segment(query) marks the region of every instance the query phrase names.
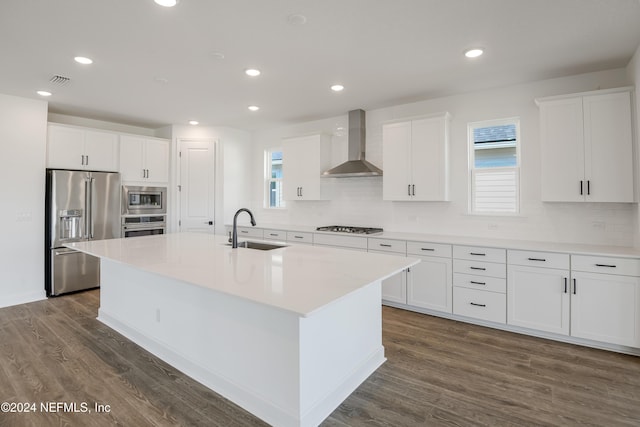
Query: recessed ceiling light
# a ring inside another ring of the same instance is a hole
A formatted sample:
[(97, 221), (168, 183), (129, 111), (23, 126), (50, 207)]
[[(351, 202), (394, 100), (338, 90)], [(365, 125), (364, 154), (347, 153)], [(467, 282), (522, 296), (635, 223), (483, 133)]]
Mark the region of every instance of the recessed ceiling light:
[(199, 124), (199, 122), (195, 120), (191, 120), (188, 122), (190, 125), (194, 125), (194, 126)]
[(171, 7), (176, 6), (179, 0), (154, 0), (156, 4), (166, 7)]
[(246, 69), (245, 72), (246, 75), (253, 77), (259, 76), (261, 74), (260, 70), (256, 69)]
[(480, 56), (484, 53), (483, 49), (479, 48), (473, 48), (465, 51), (464, 54), (467, 58), (476, 58)]
[(78, 56), (74, 58), (75, 61), (81, 64), (86, 65), (92, 64), (93, 62), (94, 61), (89, 58), (80, 56)]
[(302, 25), (306, 24), (307, 20), (306, 16), (301, 14), (291, 14), (287, 16), (287, 22), (291, 25)]
[(247, 108), (251, 111), (255, 111), (254, 112), (259, 110), (260, 108), (260, 107), (253, 105), (252, 105)]
[(36, 93), (41, 96), (46, 97), (51, 96), (52, 94), (51, 92), (43, 90), (38, 90)]
[(339, 84), (336, 84), (331, 86), (331, 90), (336, 92), (340, 92), (340, 91), (344, 90), (344, 86)]

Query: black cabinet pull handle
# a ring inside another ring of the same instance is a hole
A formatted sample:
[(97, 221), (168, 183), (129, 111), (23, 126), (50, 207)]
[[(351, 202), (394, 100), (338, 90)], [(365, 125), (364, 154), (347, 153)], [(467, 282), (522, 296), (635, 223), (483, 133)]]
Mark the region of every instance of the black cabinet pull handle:
[(576, 295), (577, 293), (577, 282), (575, 278), (573, 279), (574, 289), (573, 294)]
[(392, 247), (392, 245), (390, 244), (384, 244), (380, 243), (379, 246), (384, 247)]
[(415, 196), (415, 185), (412, 185), (412, 195)]
[(299, 239), (303, 239), (304, 237), (303, 236), (299, 236), (295, 235), (294, 238)]
[(567, 291), (567, 279), (565, 276), (564, 281), (564, 292), (566, 295)]
[(408, 196), (411, 196), (411, 186), (412, 185), (408, 184)]
[(596, 262), (595, 266), (599, 267), (616, 268), (616, 265), (606, 264), (597, 264)]
[(546, 259), (540, 258), (533, 258), (529, 257), (528, 260), (533, 261), (547, 262), (546, 261)]
[(580, 184), (580, 195), (583, 195), (583, 182), (581, 179)]
[(477, 304), (479, 303), (470, 302), (470, 305), (481, 307), (486, 307), (486, 304)]
[(271, 233), (268, 235), (273, 236), (274, 236), (274, 237), (279, 235), (275, 233)]
[(471, 281), (470, 282), (470, 283), (480, 285), (486, 285), (486, 283), (485, 282)]
[(587, 195), (590, 195), (590, 180), (587, 180)]
[(486, 256), (486, 254), (484, 253), (478, 253), (470, 252), (469, 254), (473, 256)]
[(471, 266), (470, 269), (474, 270), (478, 270), (485, 271), (486, 269), (487, 268), (479, 267), (475, 267)]
[(422, 251), (435, 251), (435, 249), (431, 248), (421, 248)]

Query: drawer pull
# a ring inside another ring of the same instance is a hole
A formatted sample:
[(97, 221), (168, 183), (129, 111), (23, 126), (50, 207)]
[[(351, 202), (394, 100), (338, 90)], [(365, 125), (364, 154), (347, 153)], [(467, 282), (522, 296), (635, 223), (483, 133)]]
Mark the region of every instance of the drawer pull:
[(486, 282), (470, 281), (471, 284), (482, 285), (486, 285)]
[(422, 251), (435, 251), (435, 249), (431, 248), (421, 248)]
[(616, 267), (616, 265), (606, 264), (597, 264), (596, 262), (595, 266), (598, 267), (617, 268)]
[(245, 234), (249, 232), (245, 230), (241, 230), (240, 229), (241, 233), (245, 233)]
[(575, 278), (574, 277), (573, 282), (574, 287), (573, 294), (576, 295), (577, 293), (577, 282)]
[(470, 252), (470, 255), (475, 256), (486, 256), (486, 254), (484, 253), (478, 253)]
[(294, 238), (298, 239), (302, 239), (305, 237), (302, 236), (294, 235)]
[(392, 247), (392, 245), (390, 244), (384, 244), (380, 243), (379, 246), (384, 247)]
[(268, 235), (276, 237), (279, 235), (276, 233), (271, 233)]
[(470, 306), (471, 305), (479, 307), (486, 307), (486, 304), (480, 304), (472, 302), (470, 302)]
[(485, 271), (486, 269), (487, 268), (479, 267), (472, 267), (474, 266), (470, 267), (470, 269), (474, 270), (478, 270)]
[(567, 279), (565, 276), (564, 281), (564, 292), (566, 295), (567, 291)]
[(533, 258), (529, 257), (528, 260), (531, 261), (535, 261), (546, 262), (546, 259), (542, 258)]

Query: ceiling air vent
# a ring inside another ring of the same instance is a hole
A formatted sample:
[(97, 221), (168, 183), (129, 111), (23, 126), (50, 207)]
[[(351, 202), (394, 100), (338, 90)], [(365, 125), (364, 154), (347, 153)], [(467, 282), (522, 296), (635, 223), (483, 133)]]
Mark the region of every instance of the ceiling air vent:
[(67, 84), (70, 80), (70, 78), (58, 75), (54, 75), (49, 81), (51, 83), (58, 86), (63, 86)]

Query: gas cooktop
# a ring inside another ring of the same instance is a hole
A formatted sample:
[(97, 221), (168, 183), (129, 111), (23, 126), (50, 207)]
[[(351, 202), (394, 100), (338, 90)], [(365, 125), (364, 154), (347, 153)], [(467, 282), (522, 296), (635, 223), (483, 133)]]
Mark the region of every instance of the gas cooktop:
[(375, 234), (382, 233), (384, 229), (380, 228), (359, 227), (349, 226), (345, 226), (333, 225), (329, 226), (317, 227), (316, 231), (321, 231), (338, 232), (354, 234)]

